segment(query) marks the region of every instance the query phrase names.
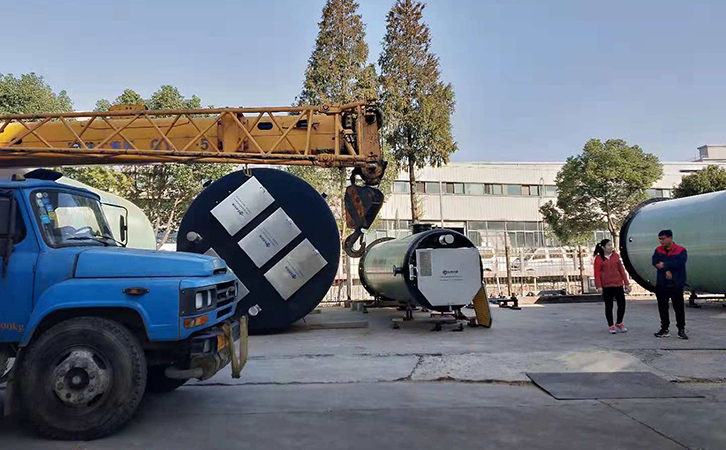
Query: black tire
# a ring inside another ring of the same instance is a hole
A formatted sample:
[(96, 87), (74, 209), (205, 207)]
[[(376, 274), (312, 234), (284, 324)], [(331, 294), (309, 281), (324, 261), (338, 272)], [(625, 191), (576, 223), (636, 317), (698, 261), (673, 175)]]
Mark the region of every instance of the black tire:
[(166, 377), (164, 374), (165, 369), (170, 366), (153, 366), (148, 368), (148, 372), (146, 388), (148, 392), (159, 393), (165, 393), (170, 392), (184, 385), (189, 380), (185, 379), (174, 379)]
[[(95, 317), (80, 317), (61, 322), (46, 331), (30, 345), (20, 366), (19, 391), (23, 416), (42, 435), (53, 439), (70, 440), (92, 440), (111, 434), (123, 425), (132, 417), (141, 401), (145, 390), (147, 375), (147, 368), (143, 350), (134, 335), (124, 326), (111, 320)], [(71, 392), (80, 398), (75, 405), (62, 400), (56, 388), (62, 386), (68, 393), (64, 397), (71, 398)], [(58, 377), (76, 384), (81, 378), (71, 371), (83, 371), (87, 385), (77, 385), (64, 384)], [(99, 388), (94, 392), (94, 386)]]

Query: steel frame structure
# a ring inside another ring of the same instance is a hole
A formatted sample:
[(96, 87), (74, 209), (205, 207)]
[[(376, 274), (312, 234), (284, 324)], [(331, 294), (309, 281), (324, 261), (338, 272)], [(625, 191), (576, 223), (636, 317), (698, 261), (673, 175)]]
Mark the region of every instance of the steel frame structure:
[(379, 128), (381, 119), (376, 105), (368, 102), (324, 106), (227, 108), (164, 110), (147, 110), (141, 105), (122, 105), (105, 112), (77, 112), (42, 114), (0, 115), (0, 167), (42, 167), (67, 165), (214, 162), (251, 164), (314, 165), (325, 167), (359, 167), (365, 180), (380, 179), (385, 168), (381, 153)]

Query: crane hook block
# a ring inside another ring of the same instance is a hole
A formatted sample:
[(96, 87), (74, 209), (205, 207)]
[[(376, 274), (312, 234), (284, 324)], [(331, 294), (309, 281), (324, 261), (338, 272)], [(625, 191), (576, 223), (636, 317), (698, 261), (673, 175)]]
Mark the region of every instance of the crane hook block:
[[(345, 195), (346, 221), (348, 227), (354, 230), (353, 234), (346, 238), (344, 248), (347, 254), (352, 257), (361, 257), (365, 248), (363, 241), (363, 231), (370, 228), (379, 212), (383, 204), (384, 196), (380, 190), (370, 186), (361, 186), (353, 184), (347, 187)], [(358, 240), (360, 243), (360, 247), (357, 251), (353, 247)]]

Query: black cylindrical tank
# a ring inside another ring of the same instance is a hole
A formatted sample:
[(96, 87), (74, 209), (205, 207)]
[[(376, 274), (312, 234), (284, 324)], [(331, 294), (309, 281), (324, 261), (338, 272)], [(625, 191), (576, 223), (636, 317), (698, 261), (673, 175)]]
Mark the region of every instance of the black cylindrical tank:
[(177, 250), (218, 256), (223, 259), (249, 292), (241, 299), (240, 306), (250, 317), (250, 332), (257, 333), (271, 332), (286, 328), (312, 311), (324, 297), (332, 284), (337, 271), (341, 248), (337, 224), (327, 202), (307, 182), (287, 172), (273, 169), (261, 168), (231, 173), (208, 186), (193, 202), (183, 218), (178, 235)]
[(368, 292), (375, 297), (414, 304), (436, 311), (451, 311), (471, 303), (482, 285), (482, 267), (478, 249), (468, 238), (458, 232), (447, 229), (435, 229), (427, 231), (422, 231), (400, 239), (381, 239), (369, 245), (359, 264), (359, 271), (361, 282)]

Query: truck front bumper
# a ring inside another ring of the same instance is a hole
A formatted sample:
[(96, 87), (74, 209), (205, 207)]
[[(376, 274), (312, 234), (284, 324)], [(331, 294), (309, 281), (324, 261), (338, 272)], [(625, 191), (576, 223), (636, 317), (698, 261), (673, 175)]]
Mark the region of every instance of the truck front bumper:
[(164, 373), (168, 378), (179, 379), (187, 379), (196, 378), (200, 380), (208, 380), (231, 362), (233, 366), (233, 377), (238, 378), (239, 372), (247, 360), (248, 336), (247, 317), (243, 316), (239, 319), (230, 319), (192, 336), (189, 368), (185, 369), (173, 367), (167, 368)]

